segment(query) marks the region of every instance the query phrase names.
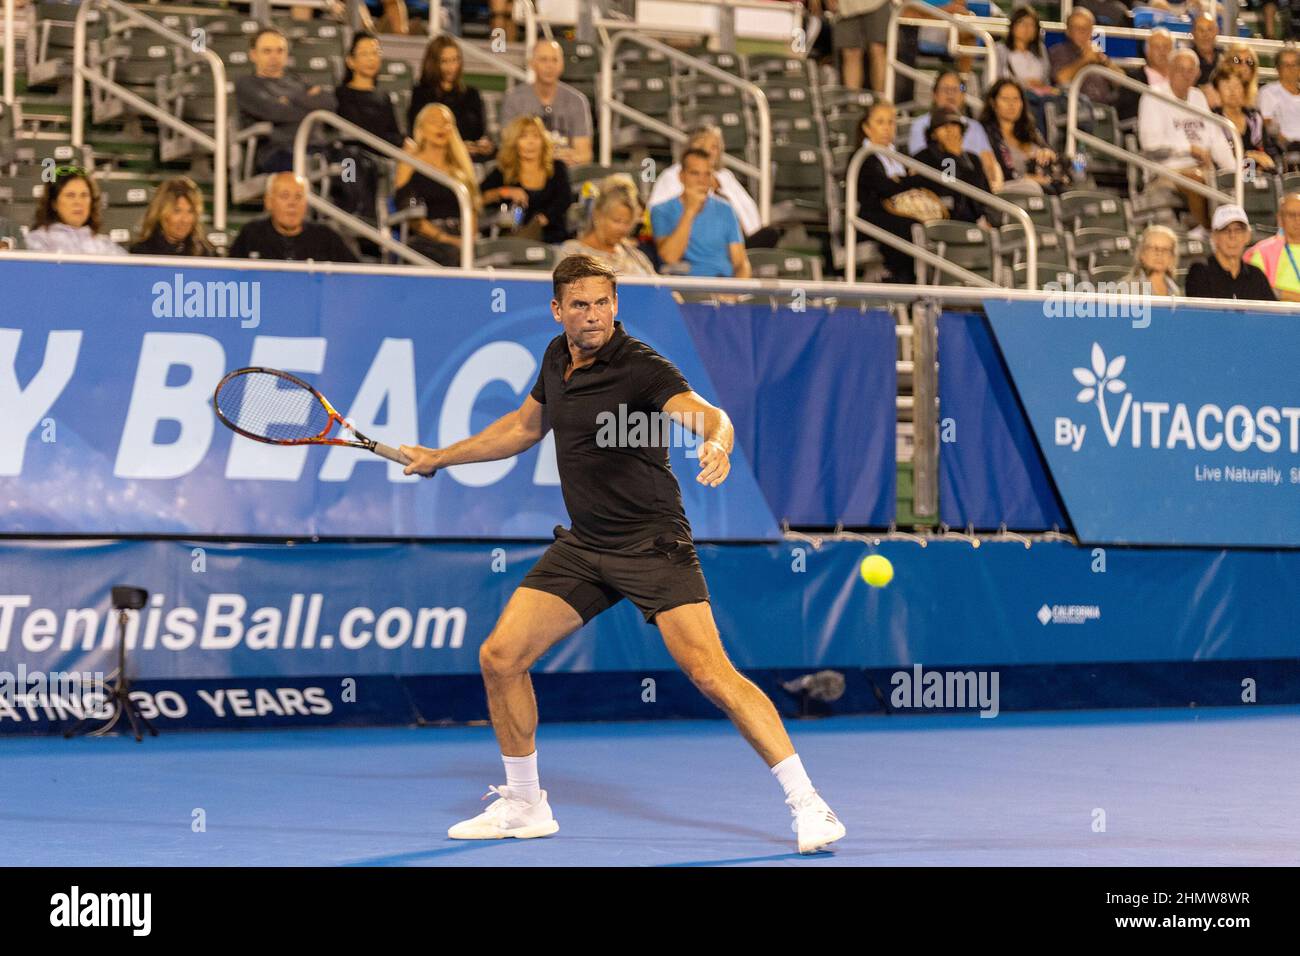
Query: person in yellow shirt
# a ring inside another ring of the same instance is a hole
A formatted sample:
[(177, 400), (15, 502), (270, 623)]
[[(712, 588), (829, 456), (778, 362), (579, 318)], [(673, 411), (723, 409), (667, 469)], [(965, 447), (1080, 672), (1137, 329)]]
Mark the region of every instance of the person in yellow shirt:
[(1300, 302), (1300, 193), (1290, 193), (1282, 198), (1278, 216), (1281, 232), (1249, 248), (1243, 257), (1247, 263), (1255, 266), (1265, 273), (1279, 300)]

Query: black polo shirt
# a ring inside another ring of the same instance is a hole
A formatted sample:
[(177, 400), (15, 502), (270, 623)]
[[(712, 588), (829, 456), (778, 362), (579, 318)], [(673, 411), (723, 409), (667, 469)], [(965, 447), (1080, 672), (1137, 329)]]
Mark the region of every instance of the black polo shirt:
[(1243, 262), (1242, 267), (1235, 278), (1219, 263), (1216, 256), (1212, 255), (1205, 261), (1194, 263), (1189, 269), (1186, 279), (1186, 293), (1187, 297), (1207, 298), (1276, 301), (1276, 297), (1264, 273), (1253, 265)]
[(626, 334), (621, 322), (615, 322), (613, 336), (598, 352), (593, 364), (575, 370), (567, 383), (563, 375), (572, 363), (566, 336), (562, 333), (548, 344), (531, 397), (545, 405), (554, 435), (561, 489), (575, 535), (591, 546), (617, 550), (666, 532), (681, 540), (690, 540), (691, 531), (685, 515), (679, 486), (669, 464), (667, 419), (658, 416), (667, 400), (691, 389), (680, 371), (648, 345)]

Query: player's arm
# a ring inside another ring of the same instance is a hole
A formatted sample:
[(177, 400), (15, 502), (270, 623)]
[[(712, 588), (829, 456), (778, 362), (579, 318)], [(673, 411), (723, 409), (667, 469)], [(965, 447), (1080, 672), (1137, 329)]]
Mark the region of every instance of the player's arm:
[(671, 418), (703, 439), (699, 449), (700, 474), (696, 478), (699, 483), (715, 487), (724, 481), (730, 470), (729, 455), (734, 446), (734, 428), (725, 411), (709, 403), (692, 390), (674, 396), (664, 403), (663, 409)]
[(532, 447), (544, 436), (548, 428), (544, 406), (529, 395), (517, 410), (503, 416), (475, 435), (442, 449), (436, 449), (415, 445), (402, 445), (401, 450), (413, 462), (404, 470), (404, 474), (431, 475), (438, 470), (449, 466), (510, 458)]

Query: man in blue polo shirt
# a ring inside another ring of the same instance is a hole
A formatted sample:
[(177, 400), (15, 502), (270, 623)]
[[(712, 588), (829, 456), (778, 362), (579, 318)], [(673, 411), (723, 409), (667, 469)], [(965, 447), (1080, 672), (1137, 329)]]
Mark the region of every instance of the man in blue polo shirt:
[(689, 149), (681, 157), (682, 195), (651, 208), (651, 224), (659, 255), (665, 266), (685, 261), (692, 276), (749, 278), (752, 274), (738, 220), (731, 206), (710, 193), (713, 174), (711, 158), (704, 150)]

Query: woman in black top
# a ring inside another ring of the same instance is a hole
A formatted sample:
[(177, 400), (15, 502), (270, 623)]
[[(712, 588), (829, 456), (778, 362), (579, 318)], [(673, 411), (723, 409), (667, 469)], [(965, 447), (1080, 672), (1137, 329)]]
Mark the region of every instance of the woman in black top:
[[(881, 154), (867, 156), (860, 169), (857, 180), (859, 217), (909, 242), (913, 239), (911, 230), (916, 220), (889, 211), (885, 205), (887, 200), (922, 185), (914, 180), (897, 160)], [(856, 145), (859, 149), (868, 138), (875, 146), (893, 148), (896, 132), (895, 107), (888, 101), (879, 98), (865, 112), (859, 124)], [(914, 257), (883, 242), (878, 242), (879, 248), (891, 282), (912, 284), (916, 281)]]
[(145, 214), (138, 239), (129, 249), (132, 254), (176, 256), (215, 256), (216, 252), (203, 234), (203, 196), (197, 185), (190, 178), (182, 176), (171, 179), (160, 184)]
[(376, 80), (382, 64), (382, 51), (378, 37), (358, 32), (354, 37), (345, 61), (347, 66), (343, 84), (336, 88), (337, 112), (340, 117), (397, 146), (401, 146), (404, 138), (399, 128), (392, 102), (388, 95), (376, 89)]
[(463, 61), (459, 46), (452, 36), (440, 35), (429, 42), (424, 55), (418, 84), (413, 89), (408, 115), (408, 127), (414, 129), (415, 119), (423, 108), (430, 103), (439, 103), (448, 107), (455, 118), (458, 130), (471, 157), (476, 160), (492, 156), (495, 147), (486, 134), (484, 106), (480, 92), (463, 82)]
[(539, 116), (519, 116), (502, 131), (502, 143), (496, 166), (481, 183), (484, 208), (509, 202), (524, 207), (523, 228), (536, 221), (540, 228), (542, 241), (553, 244), (565, 241), (569, 236), (566, 223), (566, 213), (573, 200), (567, 168), (563, 162), (554, 158), (552, 141)]
[(979, 120), (987, 134), (994, 156), (1001, 169), (1003, 181), (997, 192), (1036, 193), (1055, 193), (1069, 187), (1069, 179), (1056, 153), (1049, 148), (1027, 105), (1025, 92), (1015, 80), (1003, 79), (995, 82), (986, 95)]
[[(1220, 104), (1214, 108), (1214, 112), (1229, 119), (1237, 129), (1241, 137), (1244, 157), (1248, 161), (1254, 161), (1259, 169), (1272, 172), (1284, 155), (1277, 140), (1268, 132), (1261, 111), (1246, 104), (1246, 88), (1238, 71), (1231, 68), (1226, 69), (1221, 67), (1213, 76), (1212, 82), (1219, 95)], [(1225, 138), (1229, 138), (1226, 130), (1220, 129)]]
[[(928, 146), (914, 157), (937, 170), (949, 173), (958, 180), (987, 192), (991, 190), (980, 161), (977, 155), (961, 150), (966, 120), (955, 112), (938, 110), (933, 113), (927, 136)], [(984, 205), (964, 194), (939, 183), (930, 183), (929, 187), (942, 197), (945, 205), (949, 206), (951, 219), (977, 223), (984, 215)]]
[[(378, 39), (371, 34), (357, 33), (353, 38), (346, 60), (344, 83), (335, 89), (338, 116), (395, 146), (401, 146), (404, 140), (389, 95), (376, 89), (376, 78), (382, 65), (382, 51)], [(375, 203), (379, 187), (380, 161), (370, 147), (344, 136), (343, 141), (332, 153), (331, 160), (338, 162), (352, 162), (354, 175), (337, 178), (331, 183), (332, 199), (341, 209), (373, 222), (376, 217)]]
[[(410, 206), (423, 204), (426, 209), (425, 217), (412, 222), (408, 246), (442, 265), (459, 265), (461, 234), (467, 228), (472, 236), (477, 232), (476, 220), (463, 224), (459, 204), (452, 189), (418, 172), (410, 164), (398, 163), (395, 183), (397, 187), (395, 201), (399, 211)], [(420, 111), (414, 129), (415, 139), (406, 141), (406, 151), (465, 185), (469, 193), (471, 218), (480, 202), (472, 164), (449, 109), (441, 104), (430, 104)]]

